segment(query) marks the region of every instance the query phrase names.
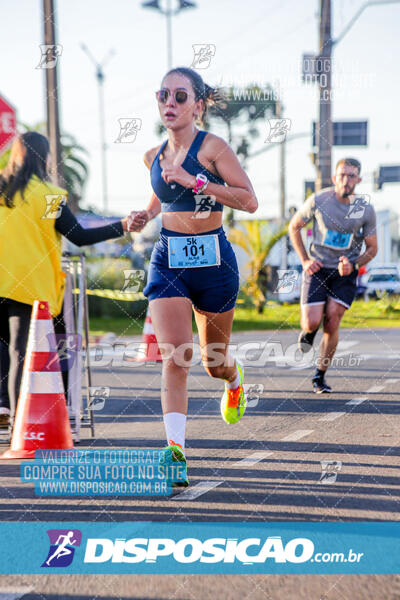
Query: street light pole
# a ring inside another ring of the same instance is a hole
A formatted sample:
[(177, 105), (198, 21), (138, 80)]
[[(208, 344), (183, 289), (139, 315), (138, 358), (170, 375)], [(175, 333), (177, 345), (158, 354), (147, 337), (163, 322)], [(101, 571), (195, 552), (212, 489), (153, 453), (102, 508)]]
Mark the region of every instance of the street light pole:
[(96, 76), (98, 83), (99, 109), (100, 129), (101, 158), (102, 166), (102, 177), (103, 199), (103, 209), (106, 214), (108, 207), (108, 191), (107, 168), (107, 149), (105, 127), (104, 89), (104, 81), (105, 77), (103, 68), (108, 60), (113, 56), (114, 51), (110, 50), (108, 54), (102, 62), (103, 63), (98, 63), (94, 58), (85, 44), (81, 44), (81, 48), (85, 52), (96, 68)]
[(156, 10), (166, 17), (167, 33), (167, 67), (169, 71), (172, 67), (172, 16), (176, 15), (184, 9), (195, 8), (196, 4), (188, 0), (178, 0), (178, 6), (174, 11), (171, 7), (171, 0), (166, 0), (166, 9), (164, 10), (160, 5), (160, 0), (149, 0), (142, 3), (142, 7)]
[[(62, 149), (60, 135), (58, 94), (57, 73), (57, 59), (53, 67), (45, 69), (46, 75), (46, 96), (47, 118), (47, 131), (50, 147), (52, 177), (55, 183), (61, 186), (64, 186), (62, 155)], [(56, 45), (55, 28), (55, 9), (53, 0), (43, 0), (44, 43), (46, 45), (54, 47)]]

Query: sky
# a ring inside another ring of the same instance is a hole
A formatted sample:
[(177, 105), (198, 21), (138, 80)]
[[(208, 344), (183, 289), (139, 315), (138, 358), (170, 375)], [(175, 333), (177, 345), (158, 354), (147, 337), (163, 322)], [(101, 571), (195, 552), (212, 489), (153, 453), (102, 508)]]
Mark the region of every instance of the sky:
[[(91, 170), (82, 205), (102, 209), (102, 180), (97, 82), (93, 65), (81, 49), (81, 43), (85, 43), (97, 60), (102, 61), (111, 49), (115, 52), (105, 67), (105, 98), (109, 211), (120, 216), (145, 207), (151, 195), (149, 173), (143, 162), (143, 152), (161, 142), (154, 131), (159, 114), (154, 95), (167, 68), (166, 20), (159, 12), (142, 8), (139, 0), (56, 0), (57, 42), (63, 47), (59, 62), (59, 88), (61, 129), (73, 135), (88, 152), (87, 161)], [(318, 115), (318, 86), (301, 82), (301, 58), (303, 53), (317, 53), (319, 0), (196, 0), (197, 8), (184, 10), (173, 18), (173, 66), (190, 66), (193, 60), (193, 44), (215, 44), (215, 53), (208, 68), (199, 71), (206, 82), (216, 86), (234, 84), (239, 87), (255, 82), (262, 86), (270, 83), (281, 91), (285, 117), (291, 120), (291, 135), (311, 131), (311, 125)], [(357, 191), (371, 196), (371, 200), (377, 210), (389, 208), (399, 213), (400, 184), (386, 184), (381, 191), (373, 192), (372, 175), (378, 165), (400, 164), (400, 122), (395, 112), (400, 94), (398, 59), (400, 55), (400, 3), (369, 6), (334, 50), (333, 77), (334, 95), (332, 107), (333, 120), (369, 119), (368, 147), (333, 148), (333, 164), (347, 154), (361, 160), (363, 180)], [(42, 0), (1, 0), (2, 33), (0, 42), (3, 58), (0, 69), (0, 92), (15, 105), (20, 122), (32, 124), (45, 120), (44, 70), (36, 68), (40, 61), (39, 44), (43, 43), (42, 18)], [(279, 153), (276, 145), (270, 150), (248, 161), (248, 172), (259, 201), (259, 209), (255, 216), (270, 218), (279, 215)], [(298, 206), (304, 201), (304, 181), (315, 179), (315, 169), (309, 155), (312, 151), (311, 137), (302, 137), (287, 144), (286, 174), (287, 206)], [(333, 38), (337, 37), (362, 4), (364, 0), (333, 0)], [(133, 143), (117, 143), (120, 118), (141, 119), (141, 127)], [(251, 143), (253, 151), (263, 148), (268, 123), (260, 123), (260, 138)], [(226, 131), (221, 127), (214, 132), (226, 138)]]

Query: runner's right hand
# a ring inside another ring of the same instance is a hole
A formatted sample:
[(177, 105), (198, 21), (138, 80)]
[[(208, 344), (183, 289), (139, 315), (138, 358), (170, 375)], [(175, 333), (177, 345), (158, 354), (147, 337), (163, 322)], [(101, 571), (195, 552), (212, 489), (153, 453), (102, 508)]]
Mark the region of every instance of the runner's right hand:
[(130, 215), (128, 216), (127, 229), (130, 232), (139, 232), (142, 230), (149, 220), (147, 210), (141, 211), (132, 211)]
[(320, 261), (313, 259), (308, 259), (304, 261), (302, 265), (304, 270), (307, 274), (311, 275), (319, 271), (323, 266), (323, 265)]

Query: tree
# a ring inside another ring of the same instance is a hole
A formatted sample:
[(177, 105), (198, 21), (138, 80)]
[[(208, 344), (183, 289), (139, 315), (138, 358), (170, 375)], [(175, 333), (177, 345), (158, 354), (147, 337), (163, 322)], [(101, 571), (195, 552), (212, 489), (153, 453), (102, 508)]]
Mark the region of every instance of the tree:
[[(206, 125), (210, 126), (213, 122), (223, 122), (227, 129), (228, 143), (233, 146), (236, 153), (241, 156), (244, 164), (249, 154), (252, 139), (259, 137), (259, 126), (261, 122), (265, 123), (266, 118), (276, 115), (276, 95), (272, 87), (268, 84), (261, 88), (258, 84), (252, 83), (242, 89), (233, 86), (221, 90), (221, 99), (210, 106), (206, 120)], [(245, 127), (245, 133), (238, 133), (233, 130)]]
[[(89, 172), (89, 167), (81, 155), (88, 155), (86, 149), (79, 145), (74, 137), (68, 133), (61, 136), (61, 141), (63, 156), (64, 184), (62, 184), (68, 192), (69, 199), (68, 204), (73, 213), (79, 212), (79, 203), (82, 197)], [(46, 136), (46, 127), (45, 123), (41, 122), (32, 127), (24, 124), (19, 124), (24, 131), (36, 131)], [(8, 162), (10, 153), (9, 149), (0, 156), (0, 170), (4, 168)]]
[(236, 228), (233, 228), (229, 231), (228, 238), (231, 243), (235, 244), (244, 250), (249, 258), (250, 275), (243, 287), (244, 292), (251, 298), (258, 312), (262, 314), (267, 298), (266, 298), (268, 279), (267, 271), (265, 268), (265, 262), (271, 250), (278, 241), (288, 233), (288, 224), (281, 228), (275, 233), (270, 232), (266, 233), (262, 231), (265, 221), (254, 220), (243, 223), (244, 230)]

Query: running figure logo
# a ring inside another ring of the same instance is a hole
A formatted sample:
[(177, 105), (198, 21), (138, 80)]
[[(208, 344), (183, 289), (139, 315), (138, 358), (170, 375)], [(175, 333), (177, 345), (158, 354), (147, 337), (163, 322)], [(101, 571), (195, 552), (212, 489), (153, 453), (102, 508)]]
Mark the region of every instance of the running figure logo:
[(41, 219), (57, 219), (60, 215), (63, 207), (66, 203), (66, 196), (59, 194), (46, 194), (45, 197), (46, 203), (46, 207), (45, 212)]
[(211, 214), (212, 208), (216, 202), (216, 197), (208, 195), (197, 194), (194, 196), (196, 204), (195, 210), (192, 218), (203, 219), (207, 218)]
[(134, 293), (139, 291), (144, 281), (145, 275), (145, 270), (124, 270), (124, 274), (125, 280), (121, 292), (124, 293)]
[(252, 384), (244, 384), (244, 390), (246, 397), (246, 408), (253, 408), (257, 406), (259, 402), (260, 396), (264, 390), (264, 385), (262, 384), (250, 383)]
[(60, 369), (62, 371), (69, 371), (73, 365), (77, 354), (82, 348), (82, 335), (70, 333), (60, 334), (55, 334), (51, 333), (47, 335), (49, 343), (50, 353), (49, 358), (42, 370), (45, 371), (53, 371), (54, 369), (53, 365), (59, 361)]
[(62, 45), (50, 45), (41, 44), (39, 47), (41, 52), (41, 56), (40, 61), (36, 68), (37, 69), (51, 69), (55, 67), (57, 63), (58, 57), (61, 56), (63, 48)]
[(279, 280), (275, 289), (275, 293), (291, 293), (293, 290), (296, 283), (298, 279), (299, 275), (298, 271), (294, 270), (278, 270), (278, 274)]
[(93, 387), (89, 387), (89, 398), (88, 409), (95, 411), (99, 411), (104, 408), (106, 399), (108, 399), (110, 395), (110, 387), (95, 387), (91, 386)]
[(283, 142), (286, 138), (286, 136), (289, 131), (291, 127), (291, 120), (286, 118), (278, 119), (280, 118), (268, 119), (268, 134), (266, 139), (264, 143), (279, 143)]
[(194, 57), (190, 68), (201, 69), (205, 69), (209, 67), (212, 57), (215, 56), (216, 48), (215, 44), (194, 44), (192, 46), (194, 53)]
[(75, 553), (75, 548), (80, 546), (82, 538), (81, 530), (55, 529), (53, 530), (48, 530), (47, 532), (50, 542), (50, 548), (46, 559), (40, 567), (66, 567), (71, 564)]
[(366, 207), (370, 204), (370, 199), (368, 195), (356, 196), (352, 195), (354, 196), (350, 196), (350, 201), (349, 208), (347, 214), (345, 218), (355, 219), (359, 219), (363, 217), (365, 212)]
[(322, 473), (320, 479), (318, 483), (321, 484), (332, 484), (336, 482), (337, 476), (341, 470), (342, 466), (342, 461), (336, 461), (322, 460), (321, 463), (321, 467)]
[(132, 143), (136, 140), (137, 132), (141, 129), (142, 125), (142, 120), (139, 118), (120, 118), (118, 120), (120, 127), (120, 131), (117, 138), (114, 143)]

